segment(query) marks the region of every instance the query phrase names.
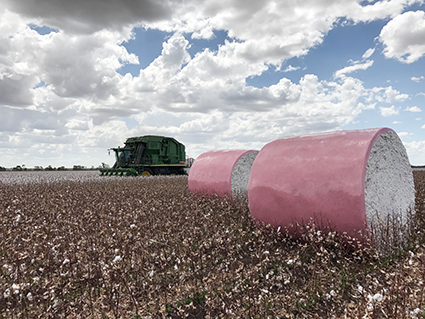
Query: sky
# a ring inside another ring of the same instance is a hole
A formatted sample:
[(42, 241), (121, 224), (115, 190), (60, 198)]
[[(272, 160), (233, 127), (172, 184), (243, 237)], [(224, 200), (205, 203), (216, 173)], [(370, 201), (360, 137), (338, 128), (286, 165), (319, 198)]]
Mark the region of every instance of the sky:
[(108, 148), (123, 146), (127, 137), (149, 135), (170, 136), (185, 144), (187, 156), (195, 158), (205, 151), (223, 149), (260, 149), (267, 143), (279, 138), (320, 132), (385, 127), (392, 128), (402, 140), (412, 165), (425, 165), (425, 0), (383, 0), (379, 1), (339, 0), (94, 0), (2, 0), (0, 6), (0, 166), (52, 167), (80, 165), (88, 167), (114, 163), (114, 155), (108, 155)]

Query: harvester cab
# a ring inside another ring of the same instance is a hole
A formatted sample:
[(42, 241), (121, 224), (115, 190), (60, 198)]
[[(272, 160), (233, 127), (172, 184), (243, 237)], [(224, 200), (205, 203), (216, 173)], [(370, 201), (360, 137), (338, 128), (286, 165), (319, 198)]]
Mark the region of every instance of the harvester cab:
[(112, 149), (115, 153), (116, 161), (116, 165), (119, 167), (123, 167), (129, 164), (132, 156), (132, 149), (119, 148), (118, 146), (118, 148), (114, 148)]

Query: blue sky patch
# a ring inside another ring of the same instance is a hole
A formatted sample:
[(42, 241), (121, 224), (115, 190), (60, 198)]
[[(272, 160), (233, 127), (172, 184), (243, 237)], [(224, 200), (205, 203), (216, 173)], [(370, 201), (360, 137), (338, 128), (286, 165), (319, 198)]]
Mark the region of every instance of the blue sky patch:
[(40, 35), (44, 35), (49, 34), (52, 32), (58, 32), (58, 30), (53, 28), (51, 28), (47, 26), (39, 26), (32, 24), (30, 24), (29, 27), (33, 30), (34, 30), (40, 34)]

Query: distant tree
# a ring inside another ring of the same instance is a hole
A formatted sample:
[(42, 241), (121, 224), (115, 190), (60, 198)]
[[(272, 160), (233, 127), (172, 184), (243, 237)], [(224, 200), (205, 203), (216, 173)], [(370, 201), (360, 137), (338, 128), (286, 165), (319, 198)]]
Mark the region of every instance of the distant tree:
[(61, 166), (56, 169), (62, 171), (66, 170), (65, 166)]
[(43, 170), (43, 167), (41, 166), (36, 166), (35, 165), (34, 170), (37, 171)]
[(103, 162), (102, 161), (100, 168), (106, 168), (104, 169), (109, 168), (111, 167), (107, 164)]
[(86, 168), (84, 166), (80, 165), (74, 165), (73, 168), (73, 170), (83, 170)]
[(50, 165), (49, 165), (44, 169), (47, 171), (52, 171), (56, 169), (54, 168)]
[(17, 165), (17, 166), (12, 169), (12, 170), (17, 171), (22, 171), (22, 167), (19, 165)]
[(6, 171), (6, 168), (1, 166), (0, 167), (0, 171)]

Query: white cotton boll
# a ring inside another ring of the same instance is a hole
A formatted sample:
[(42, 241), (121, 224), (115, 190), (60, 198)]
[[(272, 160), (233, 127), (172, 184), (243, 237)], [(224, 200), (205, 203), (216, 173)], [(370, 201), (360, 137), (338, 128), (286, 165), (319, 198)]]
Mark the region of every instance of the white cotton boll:
[(5, 271), (9, 273), (12, 272), (13, 268), (12, 266), (5, 264), (4, 266), (3, 264), (3, 269), (4, 267)]
[(116, 263), (120, 262), (122, 258), (120, 257), (122, 256), (115, 256), (115, 257), (112, 262), (115, 263)]
[(290, 265), (294, 263), (294, 260), (291, 259), (287, 261), (287, 264)]
[(26, 296), (29, 301), (33, 301), (33, 297), (31, 293), (32, 292), (28, 292), (28, 294)]
[(373, 296), (373, 300), (378, 301), (376, 302), (381, 302), (383, 299), (383, 295), (378, 293)]
[(20, 288), (19, 284), (12, 284), (12, 288), (13, 294), (19, 294)]
[(70, 262), (71, 261), (67, 258), (65, 258), (62, 264), (64, 265)]
[(11, 294), (11, 292), (9, 288), (8, 288), (4, 291), (3, 295), (5, 299), (9, 298)]
[(372, 296), (373, 295), (368, 295), (368, 299), (371, 301), (379, 302), (382, 301), (383, 297), (383, 295), (379, 293), (376, 294)]
[(418, 315), (421, 311), (421, 309), (419, 308), (415, 308), (412, 312), (414, 313), (412, 314)]
[(135, 224), (131, 224), (130, 227), (132, 229), (136, 227), (136, 225)]

